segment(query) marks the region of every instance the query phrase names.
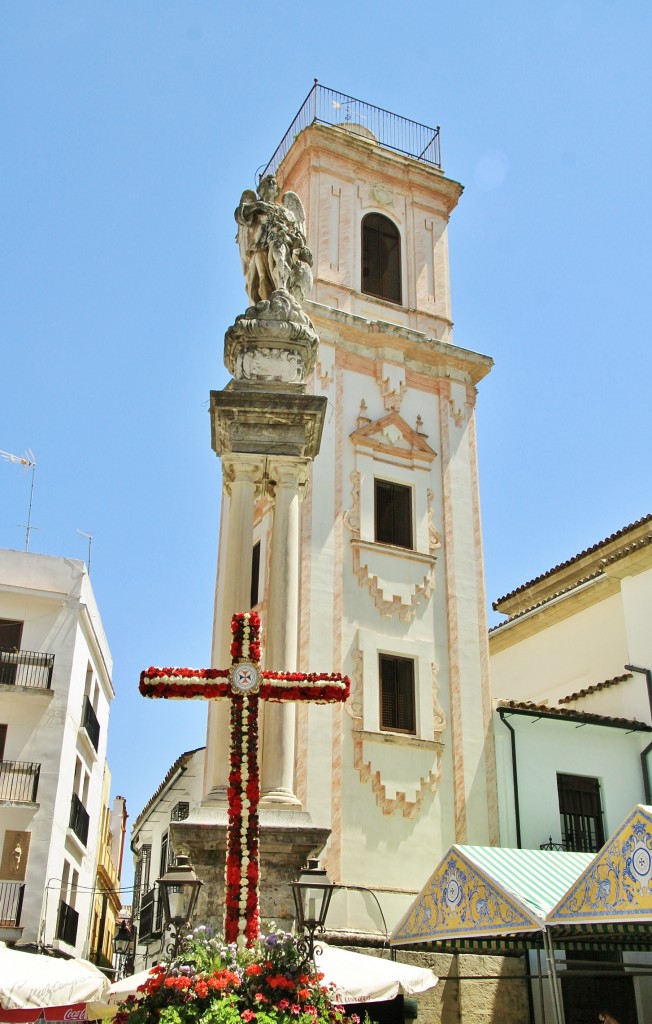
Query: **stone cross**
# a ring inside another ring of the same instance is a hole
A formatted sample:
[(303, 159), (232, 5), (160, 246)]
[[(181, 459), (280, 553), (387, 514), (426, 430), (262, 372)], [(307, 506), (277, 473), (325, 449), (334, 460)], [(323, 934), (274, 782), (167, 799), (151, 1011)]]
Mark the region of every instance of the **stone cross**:
[(260, 667), (261, 651), (259, 635), (260, 619), (256, 612), (234, 614), (231, 625), (233, 640), (231, 646), (232, 665), (229, 669), (150, 668), (141, 674), (139, 690), (145, 697), (175, 699), (211, 699), (229, 697), (231, 701), (227, 841), (225, 879), (225, 909), (224, 932), (226, 941), (251, 946), (259, 935), (259, 878), (260, 874), (258, 806), (260, 798), (260, 776), (258, 752), (259, 703), (261, 699), (275, 702), (306, 701), (321, 703), (344, 702), (350, 694), (350, 679), (337, 673), (313, 673), (262, 671)]

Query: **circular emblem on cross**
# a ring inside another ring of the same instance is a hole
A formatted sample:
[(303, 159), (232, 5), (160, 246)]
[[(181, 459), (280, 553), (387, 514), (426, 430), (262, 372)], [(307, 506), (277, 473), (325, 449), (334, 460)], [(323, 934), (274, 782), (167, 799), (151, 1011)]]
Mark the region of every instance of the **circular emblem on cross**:
[(229, 674), (229, 678), (232, 688), (235, 692), (249, 694), (258, 692), (261, 680), (261, 674), (259, 668), (250, 662), (243, 661), (231, 667)]

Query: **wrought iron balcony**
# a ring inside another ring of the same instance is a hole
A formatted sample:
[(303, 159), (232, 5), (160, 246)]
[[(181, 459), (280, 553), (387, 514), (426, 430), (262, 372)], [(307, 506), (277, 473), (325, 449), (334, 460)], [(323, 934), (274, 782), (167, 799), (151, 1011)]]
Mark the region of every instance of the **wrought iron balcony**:
[(57, 922), (56, 935), (57, 939), (63, 941), (72, 946), (76, 943), (79, 915), (77, 911), (62, 900), (60, 903)]
[(71, 810), (69, 826), (85, 847), (87, 843), (89, 828), (89, 815), (78, 796), (73, 793), (71, 804)]
[(0, 801), (35, 803), (38, 789), (41, 765), (36, 763), (2, 760), (0, 764)]
[(97, 752), (99, 743), (100, 729), (100, 725), (89, 698), (85, 698), (84, 712), (82, 724), (86, 731), (95, 751)]
[(558, 843), (553, 841), (551, 836), (549, 836), (548, 842), (540, 844), (539, 849), (541, 850), (558, 851), (562, 851), (566, 850), (566, 845), (562, 842)]
[(25, 887), (25, 883), (21, 882), (0, 882), (0, 928), (16, 927), (20, 926), (20, 921)]
[(299, 133), (305, 128), (315, 123), (349, 128), (365, 135), (365, 128), (381, 146), (406, 155), (432, 166), (441, 168), (440, 139), (440, 129), (426, 126), (336, 91), (323, 87), (316, 82), (261, 176), (275, 173)]
[(50, 689), (55, 654), (0, 648), (0, 684), (39, 689)]

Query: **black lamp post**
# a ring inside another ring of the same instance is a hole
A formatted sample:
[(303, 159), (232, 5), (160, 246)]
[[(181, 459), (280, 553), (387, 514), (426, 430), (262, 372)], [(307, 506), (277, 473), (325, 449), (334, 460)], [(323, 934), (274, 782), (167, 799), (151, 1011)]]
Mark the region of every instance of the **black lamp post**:
[(126, 920), (121, 920), (118, 928), (115, 933), (113, 940), (113, 947), (114, 953), (118, 959), (118, 964), (117, 973), (119, 977), (123, 976), (125, 972), (126, 959), (130, 950), (132, 939), (131, 931), (127, 925)]
[(327, 915), (333, 891), (336, 887), (330, 881), (324, 869), (319, 867), (318, 859), (309, 859), (299, 879), (290, 883), (293, 893), (296, 911), (297, 929), (307, 937), (307, 948), (309, 957), (314, 960), (315, 938), (315, 932), (324, 930)]
[(181, 855), (176, 858), (176, 864), (169, 867), (165, 874), (157, 880), (163, 905), (163, 912), (166, 928), (173, 930), (173, 944), (169, 950), (174, 958), (177, 954), (180, 943), (193, 915), (200, 889), (203, 883), (196, 874), (188, 857)]

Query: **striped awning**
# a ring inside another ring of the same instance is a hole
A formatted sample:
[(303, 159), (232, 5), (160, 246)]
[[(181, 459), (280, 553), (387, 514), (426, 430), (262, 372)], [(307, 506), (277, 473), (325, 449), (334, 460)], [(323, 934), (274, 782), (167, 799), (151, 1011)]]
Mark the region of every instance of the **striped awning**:
[(524, 945), (537, 945), (541, 942), (547, 916), (593, 859), (593, 854), (462, 846), (455, 845), (450, 849), (391, 935), (391, 945), (437, 944), (437, 948), (450, 948), (452, 943), (459, 952), (462, 943), (471, 948), (497, 952), (521, 951)]
[(541, 945), (546, 931), (555, 946), (570, 949), (618, 948), (632, 950), (652, 950), (652, 807), (638, 805), (597, 854), (542, 850), (517, 850), (494, 847), (452, 846), (392, 934), (391, 945), (426, 945), (441, 951), (510, 953)]

